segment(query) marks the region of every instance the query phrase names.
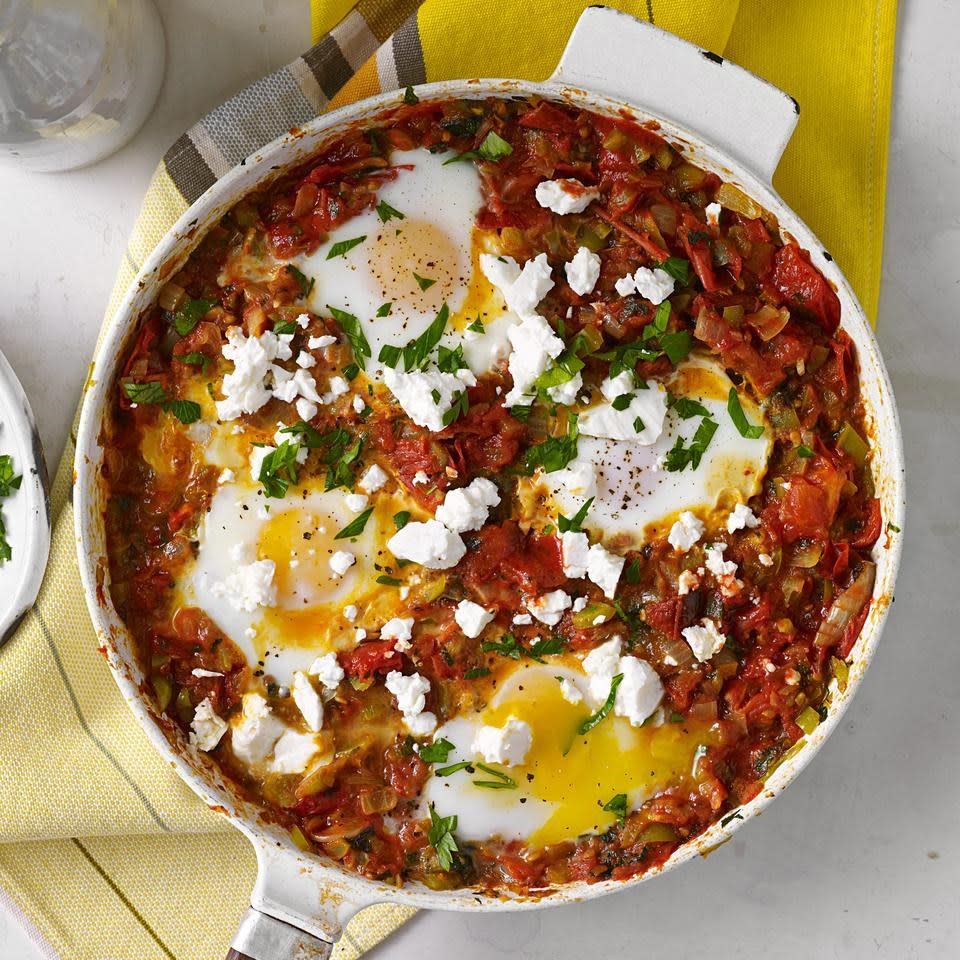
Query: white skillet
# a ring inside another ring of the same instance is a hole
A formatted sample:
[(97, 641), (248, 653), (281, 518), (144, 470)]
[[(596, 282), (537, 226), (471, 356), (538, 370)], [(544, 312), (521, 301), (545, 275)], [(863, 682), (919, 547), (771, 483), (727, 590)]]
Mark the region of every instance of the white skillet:
[[(402, 92), (394, 91), (324, 114), (296, 133), (272, 142), (221, 178), (188, 210), (151, 255), (104, 338), (84, 406), (77, 446), (75, 498), (79, 560), (92, 618), (120, 688), (151, 740), (188, 784), (210, 805), (221, 810), (255, 847), (260, 867), (249, 910), (235, 939), (233, 956), (249, 956), (259, 960), (328, 956), (346, 921), (361, 908), (382, 901), (423, 908), (474, 911), (526, 910), (590, 899), (632, 887), (714, 848), (758, 813), (798, 775), (838, 724), (874, 652), (892, 595), (902, 537), (882, 537), (874, 553), (877, 569), (874, 602), (851, 657), (850, 683), (831, 705), (828, 718), (770, 778), (763, 793), (739, 810), (742, 819), (727, 819), (676, 851), (662, 868), (624, 882), (574, 883), (546, 897), (491, 897), (468, 890), (433, 891), (415, 882), (399, 889), (352, 874), (322, 855), (300, 852), (285, 831), (265, 819), (258, 808), (243, 801), (206, 756), (193, 750), (172, 722), (158, 716), (140, 687), (144, 680), (130, 638), (100, 583), (108, 582), (99, 469), (103, 453), (98, 441), (102, 421), (112, 401), (111, 385), (138, 316), (204, 233), (239, 199), (273, 173), (298, 164), (324, 142), (401, 101)], [(420, 98), (540, 94), (613, 115), (625, 110), (641, 121), (658, 120), (661, 133), (699, 164), (740, 187), (778, 218), (781, 228), (797, 239), (837, 290), (842, 306), (843, 326), (856, 344), (869, 427), (876, 447), (876, 483), (885, 518), (903, 529), (904, 487), (900, 429), (891, 388), (872, 331), (846, 280), (818, 240), (774, 192), (770, 180), (798, 119), (799, 108), (790, 97), (733, 64), (629, 16), (604, 8), (590, 8), (580, 17), (555, 74), (544, 83), (498, 79), (451, 81), (417, 87)]]

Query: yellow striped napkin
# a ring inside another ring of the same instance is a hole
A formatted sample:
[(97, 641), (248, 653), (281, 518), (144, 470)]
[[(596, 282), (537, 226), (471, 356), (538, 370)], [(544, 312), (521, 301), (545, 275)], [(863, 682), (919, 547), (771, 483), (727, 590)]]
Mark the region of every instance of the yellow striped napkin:
[[(127, 710), (96, 647), (81, 592), (74, 553), (73, 518), (69, 500), (73, 443), (71, 438), (54, 482), (52, 505), (55, 522), (49, 570), (40, 598), (15, 639), (0, 654), (0, 901), (22, 912), (49, 956), (73, 960), (208, 960), (224, 953), (254, 881), (255, 861), (245, 841), (186, 788), (157, 756)], [(106, 314), (111, 316), (139, 264), (192, 199), (258, 145), (327, 108), (392, 87), (460, 76), (516, 76), (542, 79), (551, 73), (585, 0), (557, 0), (537, 7), (537, 29), (516, 29), (534, 7), (519, 0), (361, 0), (312, 0), (314, 47), (294, 63), (254, 85), (204, 118), (170, 148), (147, 193)], [(878, 298), (896, 0), (832, 0), (826, 24), (823, 5), (800, 0), (639, 0), (612, 4), (745, 65), (795, 96), (803, 106), (800, 124), (774, 183), (828, 246), (873, 316)], [(410, 911), (388, 906), (371, 908), (351, 923), (334, 956), (355, 959), (404, 921)]]

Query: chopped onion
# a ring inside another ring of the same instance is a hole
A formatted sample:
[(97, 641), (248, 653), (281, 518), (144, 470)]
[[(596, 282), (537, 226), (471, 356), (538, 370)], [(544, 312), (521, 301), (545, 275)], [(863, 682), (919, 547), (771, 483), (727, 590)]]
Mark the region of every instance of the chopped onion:
[(865, 562), (859, 574), (852, 584), (838, 596), (818, 630), (814, 643), (819, 647), (831, 646), (840, 641), (846, 628), (857, 616), (871, 597), (876, 575), (876, 565), (871, 562)]
[(744, 193), (732, 184), (725, 183), (717, 190), (716, 201), (726, 208), (738, 213), (751, 220), (760, 218), (763, 213), (763, 209)]

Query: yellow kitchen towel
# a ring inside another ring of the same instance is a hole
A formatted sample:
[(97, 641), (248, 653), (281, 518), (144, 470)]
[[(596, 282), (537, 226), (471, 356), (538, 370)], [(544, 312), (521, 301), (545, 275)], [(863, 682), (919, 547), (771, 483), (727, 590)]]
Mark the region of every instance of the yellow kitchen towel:
[[(0, 659), (0, 900), (13, 899), (50, 956), (72, 960), (208, 960), (222, 954), (247, 902), (256, 867), (245, 840), (197, 799), (160, 760), (131, 716), (96, 648), (77, 573), (70, 492), (74, 448), (72, 436), (56, 475), (52, 493), (53, 537), (49, 570), (38, 603)], [(174, 144), (156, 173), (130, 240), (106, 315), (110, 318), (139, 266), (189, 202), (259, 144), (328, 107), (396, 86), (473, 74), (543, 78), (551, 72), (585, 0), (556, 0), (548, 6), (510, 0), (405, 0), (312, 0), (315, 45), (304, 57), (251, 87), (203, 119)], [(795, 96), (802, 105), (800, 124), (775, 180), (778, 189), (830, 248), (872, 317), (878, 297), (895, 17), (895, 0), (640, 0), (612, 4), (743, 64)], [(409, 917), (410, 911), (386, 906), (367, 909), (351, 923), (334, 956), (356, 958)]]

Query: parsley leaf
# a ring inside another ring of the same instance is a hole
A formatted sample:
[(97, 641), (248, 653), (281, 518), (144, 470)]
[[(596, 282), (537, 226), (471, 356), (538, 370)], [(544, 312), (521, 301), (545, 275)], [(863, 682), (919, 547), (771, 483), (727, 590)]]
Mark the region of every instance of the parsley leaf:
[(810, 458), (814, 456), (814, 451), (808, 446), (801, 444), (796, 449), (797, 456), (801, 458)]
[(490, 674), (490, 670), (485, 667), (470, 668), (464, 672), (464, 679), (475, 679), (487, 676)]
[(402, 356), (405, 371), (410, 371), (424, 368), (430, 355), (442, 336), (449, 316), (449, 308), (445, 302), (435, 318), (422, 334), (402, 348), (384, 344), (377, 359), (388, 366), (395, 368)]
[(558, 515), (558, 526), (561, 533), (568, 532), (581, 532), (582, 528), (581, 526), (595, 498), (591, 496), (581, 507), (574, 516), (569, 519), (562, 515)]
[(293, 275), (299, 285), (302, 297), (307, 298), (312, 291), (315, 285), (315, 280), (306, 276), (301, 270), (292, 264), (286, 264), (286, 270)]
[(371, 357), (371, 348), (357, 317), (345, 311), (333, 307), (328, 304), (327, 308), (343, 332), (351, 346), (356, 360), (361, 369), (365, 369), (365, 359)]
[(436, 283), (435, 279), (426, 278), (419, 275), (415, 272), (412, 273), (416, 282), (421, 291), (424, 291), (428, 289)]
[(727, 406), (728, 412), (734, 424), (741, 436), (750, 439), (757, 439), (764, 435), (764, 427), (760, 425), (751, 425), (748, 421), (742, 407), (735, 387), (731, 387), (728, 396), (728, 402)]
[[(0, 455), (0, 498), (10, 497), (13, 493), (21, 487), (22, 475), (14, 475), (13, 460), (11, 454)], [(6, 536), (7, 532), (3, 520), (2, 513), (0, 513), (0, 565), (12, 559), (12, 548)]]
[(618, 412), (627, 409), (634, 398), (634, 394), (630, 393), (626, 393), (615, 397), (611, 404), (612, 408)]
[(364, 437), (360, 436), (348, 448), (341, 444), (340, 435), (344, 435), (349, 442), (349, 434), (338, 428), (332, 432), (337, 435), (336, 441), (332, 442), (324, 459), (329, 467), (325, 482), (325, 490), (331, 490), (341, 486), (352, 487), (354, 475), (350, 466), (359, 456), (364, 443)]
[(410, 511), (400, 511), (393, 515), (393, 520), (397, 531), (401, 530), (409, 523), (411, 516)]
[(324, 436), (309, 424), (304, 421), (299, 421), (289, 426), (281, 428), (279, 432), (283, 434), (290, 434), (299, 438), (298, 442), (300, 445), (309, 449), (316, 449), (320, 447), (324, 444)]
[(663, 270), (669, 275), (681, 284), (688, 284), (690, 280), (690, 265), (688, 260), (678, 257), (672, 256), (656, 266)]
[(467, 330), (481, 334), (485, 333), (485, 327), (479, 316), (475, 320), (468, 325)]
[(173, 316), (173, 324), (176, 331), (181, 337), (190, 333), (207, 312), (215, 306), (215, 301), (203, 299), (189, 299), (186, 304), (178, 309)]
[(450, 753), (454, 748), (454, 744), (444, 738), (442, 738), (432, 743), (421, 746), (419, 753), (420, 759), (426, 763), (446, 763)]
[(442, 415), (441, 420), (443, 427), (448, 427), (458, 418), (466, 415), (469, 409), (469, 402), (468, 395), (466, 390), (460, 390), (453, 397), (449, 409)]
[(438, 346), (438, 353), (436, 365), (440, 371), (450, 373), (456, 373), (459, 369), (464, 369), (468, 366), (465, 360), (462, 344), (458, 344), (453, 350), (442, 345)]
[(392, 308), (392, 301), (382, 304), (377, 310), (375, 316), (378, 317), (385, 317), (390, 315)]
[(617, 817), (621, 824), (626, 822), (627, 808), (627, 795), (624, 793), (617, 794), (603, 806), (603, 810), (609, 812), (614, 813)]
[(205, 374), (208, 366), (212, 362), (210, 358), (202, 352), (196, 351), (178, 355), (174, 355), (174, 358), (181, 363), (188, 365), (201, 367), (201, 373)]
[(412, 86), (408, 85), (405, 90), (403, 99), (405, 104), (412, 105), (419, 103), (419, 98), (414, 91)]
[(349, 524), (338, 532), (334, 538), (336, 540), (353, 538), (359, 536), (363, 531), (369, 518), (373, 512), (373, 507), (369, 507), (361, 513), (356, 516)]
[(524, 655), (538, 663), (543, 663), (543, 656), (553, 655), (561, 653), (565, 650), (566, 646), (565, 640), (560, 636), (556, 634), (549, 637), (542, 637), (533, 642), (528, 650), (521, 648)]
[(297, 482), (297, 458), (300, 448), (298, 443), (290, 441), (285, 441), (264, 457), (258, 477), (259, 481), (263, 484), (265, 495), (269, 498), (282, 498), (286, 493), (290, 484)]
[(578, 418), (576, 414), (570, 412), (568, 420), (568, 429), (565, 437), (549, 437), (541, 443), (532, 446), (527, 449), (524, 456), (525, 470), (531, 475), (537, 467), (541, 467), (545, 473), (555, 472), (564, 468), (577, 456), (577, 448), (579, 433), (577, 422)]
[(193, 401), (174, 399), (169, 398), (163, 385), (156, 381), (141, 383), (126, 382), (122, 385), (126, 395), (134, 404), (157, 404), (166, 412), (171, 413), (184, 424), (188, 425), (199, 419), (201, 412), (200, 405)]
[(328, 252), (326, 257), (327, 261), (342, 256), (366, 240), (366, 235), (361, 236), (346, 240), (334, 243)]
[(483, 641), (480, 649), (484, 652), (495, 652), (502, 656), (519, 661), (521, 655), (522, 649), (516, 637), (511, 633), (504, 633), (499, 641)]
[(681, 419), (689, 419), (695, 416), (709, 417), (711, 415), (709, 410), (702, 404), (689, 398), (675, 396), (667, 392), (667, 405), (669, 409), (673, 409)]
[(296, 333), (297, 325), (295, 321), (291, 320), (276, 320), (273, 326), (273, 331), (277, 336), (290, 335)]
[(438, 862), (442, 869), (450, 870), (453, 864), (453, 855), (460, 852), (454, 836), (458, 820), (457, 815), (439, 818), (432, 803), (430, 808), (431, 825), (428, 832), (428, 842), (435, 850)]
[(623, 674), (617, 674), (612, 679), (609, 693), (603, 705), (593, 714), (585, 719), (578, 728), (578, 734), (583, 735), (589, 732), (601, 722), (613, 709), (616, 697), (617, 690), (623, 679)]
[(400, 586), (401, 582), (399, 579), (386, 575), (380, 575), (375, 579), (378, 584), (390, 586)]
[(504, 772), (496, 769), (481, 762), (475, 762), (471, 765), (477, 769), (496, 779), (492, 780), (473, 780), (472, 783), (478, 787), (490, 789), (516, 789), (517, 785), (516, 781)]
[(394, 218), (399, 219), (405, 219), (405, 214), (397, 210), (385, 201), (381, 199), (376, 206), (376, 211), (380, 220), (385, 223)]
[(495, 162), (513, 153), (513, 149), (511, 145), (494, 131), (490, 131), (476, 150), (469, 150), (444, 161), (444, 165), (464, 160), (485, 160)]
[(162, 406), (164, 410), (173, 414), (182, 424), (187, 425), (194, 423), (200, 418), (201, 413), (201, 409), (199, 404), (193, 401), (178, 399), (173, 399)]
[(659, 341), (663, 351), (675, 366), (682, 360), (689, 354), (692, 347), (692, 338), (688, 331), (684, 330), (675, 332), (665, 333), (660, 336)]
[(640, 582), (641, 573), (640, 558), (636, 556), (626, 568), (623, 575), (625, 582), (631, 584), (636, 584)]
[(701, 422), (691, 442), (689, 447), (685, 447), (683, 438), (678, 436), (674, 445), (666, 455), (666, 469), (670, 472), (681, 472), (690, 464), (694, 470), (698, 467), (704, 453), (718, 428), (718, 424), (706, 416)]

